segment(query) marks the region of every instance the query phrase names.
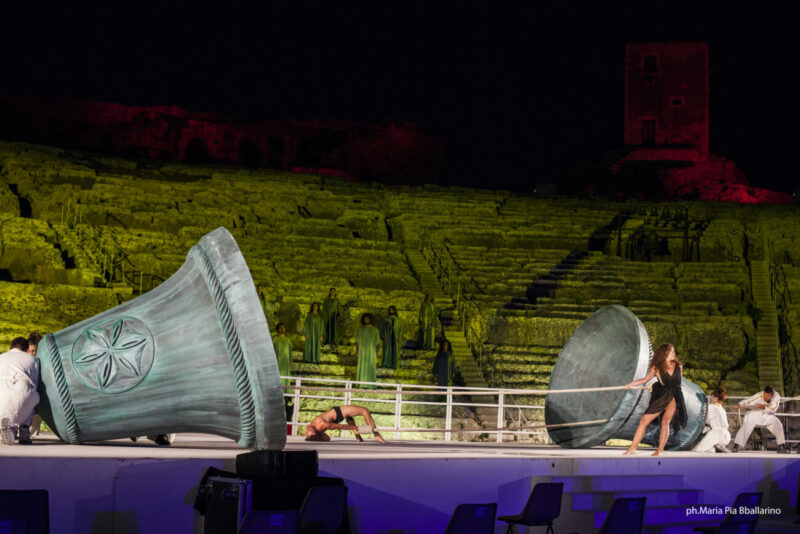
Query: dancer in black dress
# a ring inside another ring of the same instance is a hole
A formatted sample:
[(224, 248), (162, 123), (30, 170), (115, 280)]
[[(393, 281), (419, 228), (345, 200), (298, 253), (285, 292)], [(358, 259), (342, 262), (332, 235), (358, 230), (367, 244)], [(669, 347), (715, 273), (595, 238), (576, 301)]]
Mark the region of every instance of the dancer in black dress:
[(663, 451), (669, 436), (671, 423), (678, 431), (686, 425), (687, 417), (683, 396), (681, 390), (682, 363), (676, 358), (673, 344), (663, 344), (655, 352), (651, 359), (649, 373), (643, 378), (634, 381), (626, 385), (626, 389), (646, 383), (655, 377), (659, 380), (653, 386), (649, 405), (644, 414), (636, 430), (632, 443), (624, 455), (635, 454), (638, 444), (644, 436), (647, 428), (656, 418), (661, 417), (658, 449), (652, 455), (659, 456)]

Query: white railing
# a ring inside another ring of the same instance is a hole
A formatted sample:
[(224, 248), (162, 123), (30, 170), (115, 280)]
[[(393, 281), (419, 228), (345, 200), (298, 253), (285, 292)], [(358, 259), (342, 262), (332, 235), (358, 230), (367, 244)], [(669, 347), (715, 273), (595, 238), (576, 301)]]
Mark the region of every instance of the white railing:
[[(523, 436), (544, 436), (548, 443), (547, 433), (542, 425), (525, 429), (520, 423), (516, 428), (470, 429), (453, 428), (453, 408), (459, 406), (471, 408), (487, 407), (497, 409), (497, 427), (502, 427), (505, 420), (506, 410), (517, 410), (519, 423), (523, 420), (522, 412), (526, 410), (543, 410), (544, 406), (510, 404), (506, 403), (506, 394), (518, 395), (528, 393), (542, 394), (542, 390), (528, 390), (485, 388), (447, 387), (376, 382), (364, 382), (349, 380), (287, 376), (281, 378), (290, 380), (293, 385), (286, 389), (285, 397), (294, 400), (291, 422), (293, 431), (309, 423), (299, 421), (301, 402), (305, 399), (340, 401), (344, 405), (362, 402), (389, 404), (394, 404), (394, 424), (390, 426), (378, 426), (377, 430), (395, 432), (395, 438), (404, 433), (443, 433), (445, 441), (451, 441), (453, 433), (464, 434), (496, 434), (496, 442), (502, 442), (504, 434), (516, 435), (518, 441)], [(444, 428), (436, 429), (421, 427), (402, 427), (401, 422), (404, 406), (412, 405), (445, 407)], [(454, 396), (474, 396), (497, 397), (497, 402), (467, 402), (454, 399)], [(445, 396), (443, 401), (407, 398), (421, 395), (435, 397)], [(370, 386), (365, 389), (359, 386)]]
[[(548, 390), (448, 387), (378, 382), (366, 382), (328, 378), (286, 376), (280, 378), (291, 381), (292, 385), (287, 387), (284, 397), (294, 399), (291, 423), (293, 432), (309, 423), (299, 421), (302, 400), (327, 400), (340, 401), (342, 405), (364, 402), (394, 405), (394, 418), (392, 426), (378, 426), (377, 430), (393, 432), (395, 439), (406, 433), (443, 433), (445, 441), (450, 441), (453, 434), (494, 434), (497, 442), (502, 442), (505, 434), (515, 436), (518, 442), (525, 436), (542, 436), (545, 443), (550, 443), (544, 423), (524, 427), (522, 422), (528, 419), (522, 413), (527, 410), (543, 410), (545, 406), (512, 404), (506, 402), (506, 396), (533, 395), (543, 395), (554, 392)], [(483, 428), (472, 430), (453, 427), (453, 409), (457, 406), (472, 408), (488, 407), (497, 409), (497, 428)], [(413, 405), (445, 407), (444, 428), (414, 427), (403, 427), (401, 423), (404, 407)], [(453, 396), (471, 396), (496, 397), (497, 402), (469, 402), (455, 400)], [(506, 410), (515, 410), (517, 423), (516, 427), (503, 428), (506, 420)], [(799, 413), (780, 412), (775, 415), (784, 418), (784, 429), (788, 435), (787, 418), (800, 417)], [(434, 397), (445, 396), (443, 401), (407, 398), (421, 395)], [(740, 425), (743, 410), (725, 412), (731, 416), (738, 416)], [(800, 397), (781, 398), (780, 403), (799, 400)], [(731, 401), (748, 397), (729, 396)], [(586, 424), (599, 424), (605, 421), (590, 421)], [(786, 440), (792, 444), (800, 440)], [(565, 389), (565, 393), (576, 391)]]

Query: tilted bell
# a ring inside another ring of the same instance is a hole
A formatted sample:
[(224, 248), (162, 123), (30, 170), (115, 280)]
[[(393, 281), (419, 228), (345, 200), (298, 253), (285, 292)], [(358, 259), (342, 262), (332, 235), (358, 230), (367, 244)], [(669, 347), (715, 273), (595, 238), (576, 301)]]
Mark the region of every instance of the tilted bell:
[[(649, 338), (643, 324), (632, 312), (623, 306), (611, 305), (600, 309), (582, 323), (569, 339), (558, 357), (550, 379), (549, 389), (577, 389), (618, 386), (624, 385), (647, 374), (649, 362), (653, 352)], [(650, 403), (650, 391), (641, 389), (548, 394), (545, 405), (545, 424), (578, 423), (584, 421), (608, 420), (604, 423), (548, 428), (549, 437), (558, 445), (568, 448), (583, 448), (598, 445), (610, 439), (632, 439), (641, 418)], [(687, 415), (687, 425), (676, 433), (672, 428), (665, 448), (672, 450), (685, 449), (695, 442), (704, 428), (708, 401), (700, 388), (682, 377), (681, 384)], [(642, 442), (654, 446), (658, 444), (660, 426), (657, 418), (648, 428)]]
[(188, 253), (185, 263), (172, 277), (144, 295), (46, 337), (39, 344), (37, 355), (41, 363), (39, 414), (62, 440), (72, 443), (176, 432), (202, 432), (235, 439), (241, 447), (260, 449), (282, 449), (286, 442), (286, 419), (278, 367), (267, 324), (248, 267), (233, 237), (222, 227), (204, 236)]

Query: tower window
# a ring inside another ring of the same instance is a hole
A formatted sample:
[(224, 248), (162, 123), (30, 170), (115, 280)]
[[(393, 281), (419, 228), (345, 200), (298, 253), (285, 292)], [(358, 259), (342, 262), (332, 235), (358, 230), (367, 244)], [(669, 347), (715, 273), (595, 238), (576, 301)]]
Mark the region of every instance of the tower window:
[(642, 72), (642, 76), (644, 80), (649, 86), (654, 84), (658, 74), (658, 61), (656, 55), (645, 55), (643, 58)]
[(670, 100), (670, 105), (673, 107), (682, 107), (684, 104), (684, 98), (682, 97), (672, 97)]
[(645, 55), (643, 62), (643, 72), (646, 74), (653, 74), (653, 75), (657, 74), (658, 70), (657, 60), (657, 56), (653, 55)]

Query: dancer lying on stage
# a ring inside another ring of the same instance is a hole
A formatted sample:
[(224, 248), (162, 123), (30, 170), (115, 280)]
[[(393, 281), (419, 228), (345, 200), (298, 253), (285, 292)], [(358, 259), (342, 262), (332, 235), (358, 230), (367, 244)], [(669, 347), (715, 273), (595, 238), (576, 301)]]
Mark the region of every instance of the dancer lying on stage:
[(727, 446), (731, 439), (727, 417), (724, 407), (722, 405), (726, 397), (726, 393), (724, 387), (720, 387), (711, 393), (711, 399), (708, 405), (706, 421), (706, 430), (702, 438), (695, 446), (692, 450), (696, 452), (718, 452), (729, 453), (730, 451)]
[(660, 416), (660, 429), (658, 449), (651, 456), (658, 456), (662, 454), (668, 438), (671, 424), (676, 425), (676, 431), (684, 427), (687, 421), (686, 411), (681, 386), (682, 364), (676, 357), (673, 344), (663, 344), (655, 352), (649, 363), (649, 373), (644, 377), (627, 384), (626, 388), (644, 384), (655, 377), (659, 380), (653, 387), (649, 404), (636, 430), (632, 443), (624, 455), (635, 454), (638, 445), (644, 436), (648, 425)]
[[(384, 439), (376, 429), (375, 423), (368, 409), (359, 406), (351, 405), (344, 405), (326, 411), (314, 418), (306, 427), (306, 441), (330, 441), (330, 437), (325, 432), (328, 430), (350, 430), (354, 432), (358, 442), (363, 441), (361, 433), (372, 433), (375, 440), (381, 443), (385, 443)], [(355, 425), (354, 416), (360, 416), (364, 418), (366, 425)], [(342, 420), (346, 420), (348, 424), (345, 425), (339, 424)]]
[(778, 418), (774, 415), (780, 406), (780, 395), (770, 386), (766, 386), (762, 392), (756, 394), (734, 406), (737, 410), (743, 407), (749, 409), (737, 433), (734, 443), (733, 453), (745, 448), (748, 439), (754, 428), (759, 427), (764, 427), (775, 436), (777, 444), (777, 452), (784, 455), (789, 453), (785, 445), (785, 438), (783, 425)]

